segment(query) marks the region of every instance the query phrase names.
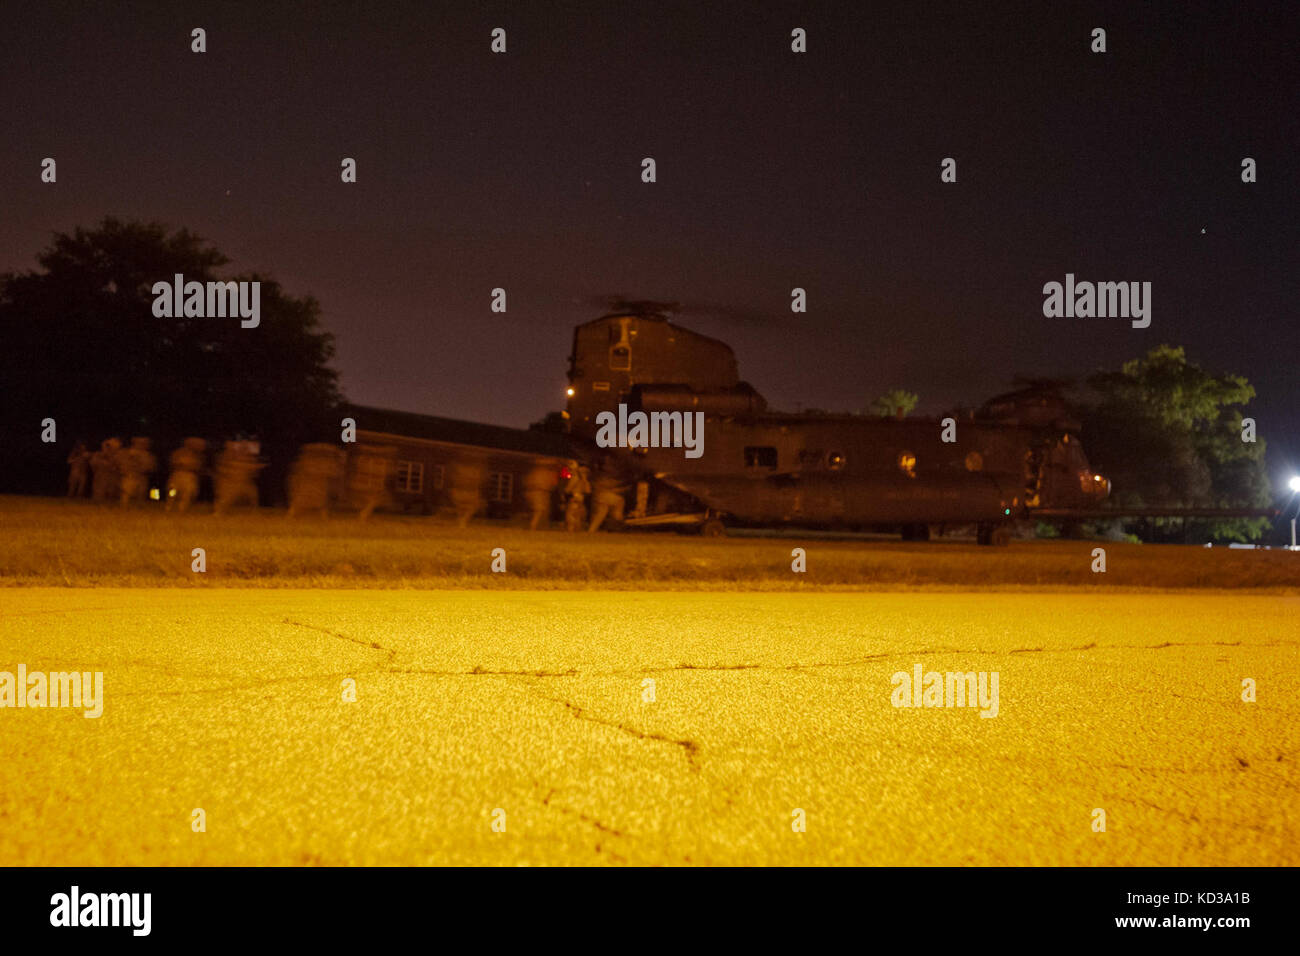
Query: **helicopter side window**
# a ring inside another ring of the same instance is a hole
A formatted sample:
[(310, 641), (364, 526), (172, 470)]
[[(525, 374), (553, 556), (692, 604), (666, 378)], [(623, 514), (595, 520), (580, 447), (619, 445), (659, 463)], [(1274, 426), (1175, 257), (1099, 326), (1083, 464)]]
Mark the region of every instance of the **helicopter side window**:
[(775, 470), (777, 466), (777, 451), (775, 447), (769, 446), (745, 446), (744, 451), (745, 468), (761, 468)]
[(630, 370), (630, 348), (626, 346), (616, 346), (610, 349), (610, 357), (609, 368), (612, 370)]

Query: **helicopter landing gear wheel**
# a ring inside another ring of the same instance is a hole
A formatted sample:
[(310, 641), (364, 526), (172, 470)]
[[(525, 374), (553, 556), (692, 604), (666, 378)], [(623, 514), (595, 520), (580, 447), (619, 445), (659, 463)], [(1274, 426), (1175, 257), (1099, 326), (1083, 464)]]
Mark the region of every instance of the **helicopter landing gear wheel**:
[(716, 518), (710, 518), (704, 522), (701, 528), (701, 536), (708, 538), (720, 538), (726, 536), (726, 527), (720, 519)]

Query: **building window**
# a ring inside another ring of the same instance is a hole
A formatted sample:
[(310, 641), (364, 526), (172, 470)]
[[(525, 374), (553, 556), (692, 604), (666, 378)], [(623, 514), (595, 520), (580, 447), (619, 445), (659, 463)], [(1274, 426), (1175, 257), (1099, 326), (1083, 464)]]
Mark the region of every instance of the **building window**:
[(842, 453), (836, 452), (830, 452), (827, 457), (827, 466), (830, 470), (835, 471), (843, 470), (846, 464), (846, 458)]
[(405, 460), (398, 460), (396, 464), (396, 487), (399, 492), (416, 493), (422, 493), (423, 489), (424, 467), (423, 463)]
[(444, 486), (444, 478), (445, 470), (443, 464), (434, 464), (431, 469), (431, 487), (435, 490), (442, 490)]
[(777, 451), (775, 447), (767, 446), (745, 446), (744, 451), (745, 468), (754, 468), (777, 469)]
[(621, 345), (611, 348), (609, 367), (612, 370), (630, 370), (630, 348), (626, 346)]
[(489, 473), (488, 480), (488, 501), (508, 503), (512, 501), (513, 493), (513, 474), (507, 473)]
[(898, 464), (899, 470), (910, 478), (916, 478), (915, 470), (917, 462), (916, 456), (908, 451), (903, 451), (898, 457)]

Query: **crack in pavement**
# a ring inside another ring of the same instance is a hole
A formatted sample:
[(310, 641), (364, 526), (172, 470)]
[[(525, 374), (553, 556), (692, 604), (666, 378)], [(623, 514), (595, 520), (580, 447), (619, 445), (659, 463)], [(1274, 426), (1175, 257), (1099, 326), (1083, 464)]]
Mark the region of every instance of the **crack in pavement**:
[[(173, 696), (259, 689), (273, 684), (380, 673), (385, 674), (439, 677), (513, 677), (517, 678), (600, 677), (692, 671), (711, 672), (758, 670), (780, 672), (856, 666), (890, 659), (954, 654), (985, 655), (1074, 652), (1095, 649), (1160, 649), (1185, 646), (1243, 646), (1239, 643), (1213, 642), (1209, 644), (1111, 645), (1100, 648), (1095, 644), (1059, 649), (1030, 648), (996, 651), (948, 648), (926, 648), (895, 652), (884, 652), (838, 661), (785, 664), (707, 664), (683, 663), (662, 666), (584, 672), (572, 667), (562, 670), (488, 669), (476, 664), (471, 670), (442, 670), (429, 668), (392, 666), (399, 651), (376, 643), (362, 640), (331, 630), (286, 619), (283, 623), (316, 631), (366, 648), (385, 652), (387, 656), (383, 665), (338, 672), (272, 677), (254, 683), (187, 690), (151, 692), (157, 696)], [(127, 665), (161, 670), (175, 678), (202, 680), (214, 676), (207, 674), (189, 674), (152, 662), (137, 660), (123, 662)], [(1229, 706), (1232, 702), (1171, 693), (1175, 697)], [(1288, 646), (1293, 642), (1278, 642), (1274, 644), (1249, 646)], [(143, 693), (125, 692), (116, 696), (143, 696)], [(1273, 707), (1267, 709), (1293, 714), (1289, 709)]]
[[(630, 835), (606, 824), (595, 818), (576, 810), (555, 803), (554, 809), (564, 814), (575, 816), (599, 830), (616, 837), (625, 838), (630, 838)], [(544, 807), (551, 808), (551, 798), (558, 792), (552, 787), (541, 801)], [(535, 781), (536, 786), (541, 786)]]
[(281, 623), (316, 631), (361, 646), (376, 650), (385, 651), (388, 656), (387, 660), (391, 663), (396, 657), (397, 650), (384, 647), (376, 642), (362, 640), (322, 627), (303, 623), (286, 618)]
[(1171, 814), (1189, 822), (1199, 823), (1203, 822), (1194, 814), (1188, 814), (1176, 808), (1162, 806), (1139, 795), (1133, 795), (1132, 799), (1139, 803), (1163, 813)]
[(588, 709), (567, 700), (542, 694), (530, 685), (524, 684), (523, 687), (535, 696), (560, 704), (569, 710), (575, 719), (583, 720), (612, 728), (639, 739), (672, 744), (682, 748), (691, 771), (698, 773), (700, 769), (698, 760), (699, 744), (689, 739), (680, 739), (639, 729), (620, 722), (589, 715)]
[[(626, 833), (608, 825), (595, 818), (574, 809), (556, 804), (552, 805), (551, 800), (558, 792), (555, 788), (550, 787), (541, 802), (544, 807), (555, 809), (566, 815), (574, 816), (598, 830), (616, 837), (629, 840), (636, 840), (640, 839), (639, 835)], [(594, 849), (597, 854), (604, 853), (616, 862), (628, 863), (628, 858), (612, 850), (604, 849), (602, 843), (596, 843)], [(534, 787), (539, 790), (542, 786), (540, 781), (533, 779)], [(691, 858), (683, 855), (682, 860), (687, 864), (691, 863)]]
[[(398, 653), (396, 649), (320, 626), (285, 618), (280, 623), (313, 631), (372, 650), (384, 652), (386, 656), (382, 665), (348, 671), (272, 677), (250, 683), (183, 690), (124, 693), (121, 697), (204, 695), (257, 690), (281, 684), (329, 679), (334, 680), (366, 674), (414, 675), (436, 677), (464, 677), (479, 676), (536, 679), (563, 677), (597, 677), (689, 671), (717, 672), (750, 670), (793, 671), (856, 666), (896, 658), (932, 656), (944, 654), (992, 655), (1038, 653), (1072, 653), (1102, 649), (1141, 649), (1156, 650), (1174, 647), (1241, 647), (1242, 642), (1164, 642), (1152, 645), (1099, 645), (1095, 642), (1080, 646), (1063, 648), (1019, 648), (997, 651), (941, 647), (879, 652), (845, 660), (781, 665), (749, 663), (721, 664), (697, 664), (688, 662), (665, 666), (583, 672), (573, 667), (563, 670), (488, 669), (477, 664), (469, 671), (394, 666)], [(682, 748), (692, 772), (699, 772), (699, 744), (688, 738), (680, 739), (641, 730), (618, 721), (590, 715), (589, 710), (568, 700), (539, 693), (531, 684), (523, 684), (529, 692), (546, 700), (563, 705), (575, 718), (609, 727), (639, 739), (673, 744)], [(1249, 647), (1295, 646), (1300, 642), (1278, 641)], [(165, 669), (154, 662), (132, 661), (128, 665)], [(166, 669), (174, 677), (190, 676)], [(606, 828), (597, 821), (588, 821), (602, 830)], [(200, 680), (213, 676), (204, 674), (193, 677)], [(1173, 768), (1145, 768), (1157, 772)], [(1224, 703), (1198, 698), (1189, 698), (1211, 703)]]
[[(1188, 813), (1173, 807), (1166, 807), (1149, 800), (1139, 795), (1134, 795), (1130, 798), (1138, 803), (1160, 812), (1171, 814), (1191, 823), (1204, 825), (1206, 821), (1204, 821), (1194, 813)], [(1267, 827), (1243, 820), (1239, 821), (1236, 825), (1246, 829), (1253, 830), (1260, 833), (1269, 833), (1274, 832)]]
[[(555, 671), (489, 670), (477, 665), (471, 671), (439, 671), (422, 668), (401, 668), (392, 666), (398, 652), (373, 641), (362, 640), (334, 630), (285, 618), (283, 624), (319, 632), (356, 645), (383, 652), (387, 655), (385, 665), (342, 673), (299, 675), (270, 678), (250, 684), (186, 690), (153, 692), (155, 696), (175, 696), (259, 689), (282, 683), (330, 678), (334, 679), (367, 673), (381, 673), (452, 677), (465, 676), (485, 676), (525, 678), (580, 676), (574, 668), (561, 672)], [(698, 754), (699, 746), (694, 740), (675, 738), (639, 729), (620, 722), (593, 716), (584, 708), (567, 700), (538, 693), (530, 684), (524, 684), (525, 689), (536, 696), (563, 705), (575, 718), (615, 729), (638, 739), (669, 743), (683, 748), (691, 772), (699, 772)], [(625, 836), (621, 832), (578, 812), (568, 810), (598, 829), (616, 836)], [(747, 669), (752, 665), (737, 665), (734, 669)]]
[[(691, 671), (715, 672), (753, 670), (792, 671), (855, 666), (889, 659), (956, 654), (989, 656), (1036, 653), (1074, 653), (1091, 650), (1138, 649), (1156, 650), (1177, 647), (1269, 647), (1300, 646), (1300, 642), (1282, 641), (1244, 645), (1240, 642), (1164, 642), (1152, 645), (1100, 645), (1096, 643), (1064, 648), (1014, 648), (1006, 651), (943, 647), (881, 652), (843, 660), (791, 664), (723, 663), (700, 664), (687, 662), (663, 666), (584, 671), (572, 667), (562, 670), (488, 669), (476, 664), (471, 670), (442, 670), (430, 668), (393, 666), (399, 650), (323, 627), (285, 618), (281, 623), (318, 632), (355, 645), (386, 653), (385, 667), (351, 671), (347, 674), (375, 672), (443, 677), (489, 676), (536, 678), (579, 677), (599, 677)], [(336, 677), (341, 675), (332, 673), (271, 678), (256, 683), (186, 691), (159, 692), (170, 695), (252, 689), (275, 683)], [(206, 674), (190, 675), (158, 663), (141, 660), (123, 662), (128, 666), (140, 666), (161, 670), (173, 677), (203, 679), (212, 676)]]
[[(890, 659), (955, 654), (994, 656), (1033, 653), (1071, 653), (1092, 650), (1131, 649), (1163, 649), (1173, 647), (1207, 647), (1212, 646), (1251, 647), (1300, 646), (1300, 642), (1281, 641), (1261, 644), (1244, 645), (1240, 642), (1166, 642), (1155, 645), (1099, 645), (1095, 643), (1075, 647), (1055, 648), (1015, 648), (1004, 651), (943, 647), (881, 652), (843, 660), (792, 664), (727, 663), (698, 664), (689, 662), (663, 666), (583, 672), (571, 668), (562, 672), (525, 672), (526, 676), (588, 676), (595, 677), (697, 670), (706, 671), (768, 670), (774, 671), (845, 667)], [(520, 673), (503, 671), (495, 673), (510, 674)]]
[[(475, 676), (526, 677), (557, 677), (584, 676), (573, 667), (565, 671), (525, 670), (490, 670), (476, 665), (471, 671), (448, 671), (413, 667), (391, 668), (387, 672), (448, 677)], [(585, 676), (607, 676), (593, 672)]]

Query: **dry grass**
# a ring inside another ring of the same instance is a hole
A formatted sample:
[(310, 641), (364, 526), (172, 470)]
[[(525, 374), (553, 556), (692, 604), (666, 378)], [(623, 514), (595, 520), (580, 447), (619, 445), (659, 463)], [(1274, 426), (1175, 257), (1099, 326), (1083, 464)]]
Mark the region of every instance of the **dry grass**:
[[(483, 523), (462, 531), (439, 519), (377, 515), (364, 526), (350, 516), (291, 520), (281, 511), (246, 512), (218, 518), (203, 511), (182, 516), (165, 514), (155, 505), (125, 512), (81, 502), (0, 496), (0, 586), (153, 586), (208, 587), (666, 589), (675, 590), (895, 590), (917, 588), (990, 589), (1242, 589), (1300, 592), (1300, 554), (1080, 541), (1025, 541), (1001, 549), (948, 540), (929, 543), (785, 536), (712, 539), (669, 533), (570, 535)], [(791, 573), (791, 548), (807, 548), (807, 574)], [(491, 550), (506, 548), (507, 574), (490, 573)], [(1093, 547), (1107, 549), (1107, 574), (1091, 572)], [(206, 550), (207, 573), (191, 571), (191, 551), (198, 546)]]

